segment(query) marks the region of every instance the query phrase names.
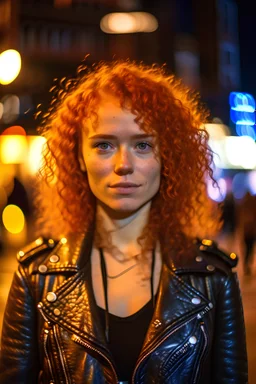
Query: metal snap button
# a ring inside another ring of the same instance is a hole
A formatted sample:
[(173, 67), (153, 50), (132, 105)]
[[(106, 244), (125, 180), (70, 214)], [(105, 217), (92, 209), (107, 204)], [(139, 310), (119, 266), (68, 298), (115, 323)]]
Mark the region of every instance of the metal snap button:
[(214, 243), (213, 242), (212, 240), (204, 239), (203, 238), (202, 243), (203, 245), (210, 246)]
[(200, 304), (201, 303), (201, 299), (199, 297), (196, 297), (192, 298), (191, 302), (196, 305)]
[(38, 245), (38, 246), (42, 244), (43, 244), (43, 239), (41, 238), (39, 238), (35, 240), (36, 245)]
[(206, 267), (208, 271), (214, 271), (215, 270), (215, 266), (211, 265), (207, 265), (207, 267)]
[(52, 255), (50, 258), (50, 262), (55, 263), (57, 263), (59, 260), (59, 256), (57, 255)]
[(48, 242), (49, 247), (52, 247), (50, 248), (54, 247), (55, 243), (53, 239), (49, 239)]
[(159, 319), (156, 319), (153, 323), (156, 329), (157, 328), (160, 326), (161, 326), (162, 323), (161, 322)]
[(46, 297), (47, 301), (51, 302), (55, 302), (57, 299), (57, 297), (55, 293), (53, 292), (49, 292)]
[(194, 259), (198, 262), (202, 262), (203, 260), (204, 259), (200, 256), (198, 256)]
[(43, 273), (47, 272), (47, 266), (45, 265), (41, 265), (38, 267), (38, 271), (41, 273)]
[(197, 343), (197, 338), (194, 336), (193, 336), (189, 338), (189, 343), (193, 345)]
[(61, 311), (57, 308), (55, 308), (53, 312), (55, 316), (59, 316), (61, 313)]

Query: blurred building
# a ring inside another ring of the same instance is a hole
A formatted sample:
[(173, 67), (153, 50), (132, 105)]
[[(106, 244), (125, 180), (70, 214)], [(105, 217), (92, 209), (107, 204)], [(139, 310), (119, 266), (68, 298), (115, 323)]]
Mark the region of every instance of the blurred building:
[[(90, 54), (86, 61), (89, 65), (94, 62), (116, 58), (129, 58), (144, 61), (149, 64), (154, 62), (165, 63), (170, 70), (175, 72), (186, 84), (199, 91), (214, 116), (229, 124), (229, 116), (228, 95), (230, 91), (239, 89), (240, 81), (237, 6), (235, 0), (89, 0), (0, 0), (0, 52), (8, 48), (15, 48), (21, 53), (23, 62), (21, 72), (17, 79), (9, 85), (0, 88), (0, 96), (17, 95), (19, 99), (19, 113), (14, 123), (23, 126), (28, 133), (34, 133), (37, 125), (33, 117), (37, 103), (48, 103), (50, 97), (49, 90), (53, 83), (53, 79), (75, 74), (76, 68), (86, 55)], [(140, 11), (148, 12), (156, 17), (158, 24), (157, 30), (149, 33), (106, 34), (100, 28), (100, 23), (104, 15), (113, 12), (129, 12)], [(10, 125), (11, 121), (7, 118), (0, 120), (2, 130)]]
[[(212, 113), (212, 117), (219, 118), (229, 125), (229, 113), (228, 98), (231, 91), (239, 91), (240, 83), (240, 53), (238, 33), (238, 11), (236, 1), (232, 0), (176, 0), (176, 13), (177, 17), (175, 35), (175, 71), (183, 77), (188, 78), (189, 84), (195, 84), (196, 88), (199, 89), (205, 101), (210, 108)], [(184, 12), (184, 10), (189, 10), (189, 12)]]

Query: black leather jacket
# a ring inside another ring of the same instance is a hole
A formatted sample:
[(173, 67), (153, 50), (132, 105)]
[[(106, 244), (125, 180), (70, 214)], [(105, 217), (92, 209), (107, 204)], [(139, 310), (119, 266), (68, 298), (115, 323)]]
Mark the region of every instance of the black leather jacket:
[[(92, 288), (90, 262), (91, 242), (80, 238), (64, 241), (56, 242), (39, 239), (19, 253), (19, 267), (14, 277), (7, 305), (3, 324), (0, 380), (1, 384), (69, 383), (76, 384), (87, 384), (117, 383), (115, 365), (108, 349), (103, 330), (101, 326)], [(208, 241), (204, 241), (184, 258), (176, 259), (173, 254), (170, 263), (163, 264), (158, 296), (153, 317), (147, 332), (144, 344), (133, 374), (133, 384), (188, 384), (199, 383), (203, 384), (218, 383), (224, 384), (247, 383), (247, 362), (243, 313), (236, 275), (231, 269), (236, 265), (235, 255), (229, 257)]]

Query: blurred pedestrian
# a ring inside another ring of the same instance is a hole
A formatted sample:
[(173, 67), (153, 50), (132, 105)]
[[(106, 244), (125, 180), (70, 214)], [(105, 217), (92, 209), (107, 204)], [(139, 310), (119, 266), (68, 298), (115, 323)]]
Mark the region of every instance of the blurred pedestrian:
[(218, 244), (223, 248), (228, 250), (234, 247), (234, 241), (237, 228), (237, 209), (234, 197), (232, 192), (228, 192), (222, 204), (221, 203), (222, 219), (223, 224), (220, 232), (218, 235), (217, 240), (218, 238)]
[(44, 222), (44, 235), (18, 253), (19, 266), (12, 284), (4, 316), (0, 370), (1, 384), (58, 383), (95, 384), (112, 383), (177, 383), (181, 384), (196, 383), (247, 383), (247, 362), (243, 313), (237, 277), (231, 269), (237, 265), (236, 256), (223, 253), (210, 239), (197, 239), (204, 233), (215, 234), (219, 227), (219, 211), (207, 195), (206, 180), (212, 177), (212, 152), (208, 145), (208, 135), (203, 125), (207, 117), (206, 111), (201, 107), (197, 96), (162, 69), (126, 62), (114, 62), (97, 65), (63, 94), (60, 103), (52, 112), (41, 132), (46, 138), (40, 195), (41, 229)]
[(245, 275), (250, 275), (252, 271), (253, 258), (254, 252), (254, 247), (256, 240), (256, 196), (249, 193), (251, 192), (247, 192), (244, 197), (241, 204), (240, 209), (240, 221), (241, 235), (243, 243), (244, 249), (244, 271)]

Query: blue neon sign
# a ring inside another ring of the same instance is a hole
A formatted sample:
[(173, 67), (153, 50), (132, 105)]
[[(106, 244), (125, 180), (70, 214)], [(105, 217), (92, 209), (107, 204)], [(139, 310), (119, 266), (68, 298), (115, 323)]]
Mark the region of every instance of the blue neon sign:
[[(251, 133), (255, 132), (254, 128), (255, 122), (255, 99), (251, 94), (239, 92), (231, 92), (229, 96), (230, 112), (230, 118), (232, 122), (236, 124), (236, 131), (239, 136), (247, 135), (248, 136), (255, 137), (255, 135)], [(241, 127), (244, 126), (244, 128)]]
[(255, 110), (255, 100), (253, 96), (247, 93), (235, 92), (231, 92), (229, 98), (229, 103), (232, 110), (242, 111), (247, 112), (254, 112)]

